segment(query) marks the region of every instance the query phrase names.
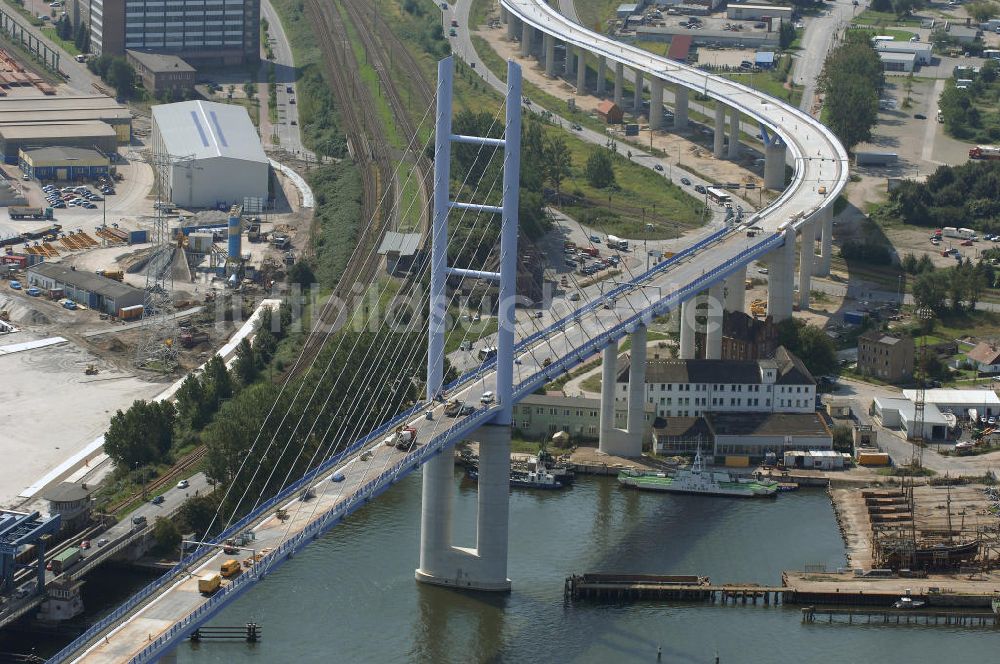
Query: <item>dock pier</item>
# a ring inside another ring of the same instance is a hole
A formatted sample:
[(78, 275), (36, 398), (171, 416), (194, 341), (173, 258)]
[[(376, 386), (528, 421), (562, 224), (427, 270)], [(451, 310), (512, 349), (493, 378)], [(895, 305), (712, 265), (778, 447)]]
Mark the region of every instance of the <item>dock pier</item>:
[(845, 617), (848, 624), (854, 624), (855, 620), (860, 624), (893, 624), (900, 625), (904, 624), (976, 626), (998, 625), (998, 616), (991, 611), (952, 611), (913, 609), (891, 609), (824, 607), (809, 606), (801, 609), (803, 623), (816, 623), (817, 616), (826, 617), (828, 622), (844, 622)]
[(699, 601), (726, 604), (779, 604), (786, 589), (752, 584), (735, 584), (713, 585), (708, 578), (695, 575), (633, 575), (589, 573), (567, 577), (564, 586), (564, 597), (569, 600), (591, 600), (619, 602), (637, 600), (658, 600)]

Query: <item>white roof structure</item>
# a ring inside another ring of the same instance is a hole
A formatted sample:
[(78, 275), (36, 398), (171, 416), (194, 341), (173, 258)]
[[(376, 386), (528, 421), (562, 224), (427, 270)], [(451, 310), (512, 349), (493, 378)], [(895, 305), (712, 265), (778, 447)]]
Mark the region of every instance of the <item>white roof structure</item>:
[(269, 163), (259, 137), (246, 109), (242, 106), (202, 101), (189, 101), (176, 103), (152, 106), (153, 121), (159, 128), (167, 152), (174, 157), (190, 156), (196, 159), (207, 159), (221, 157), (264, 163)]
[[(993, 390), (968, 390), (943, 388), (944, 389), (931, 389), (925, 391), (925, 403), (941, 406), (960, 406), (965, 405), (969, 407), (984, 406), (991, 406), (1000, 407), (1000, 398)], [(903, 390), (904, 397), (911, 401), (916, 400), (916, 390)]]

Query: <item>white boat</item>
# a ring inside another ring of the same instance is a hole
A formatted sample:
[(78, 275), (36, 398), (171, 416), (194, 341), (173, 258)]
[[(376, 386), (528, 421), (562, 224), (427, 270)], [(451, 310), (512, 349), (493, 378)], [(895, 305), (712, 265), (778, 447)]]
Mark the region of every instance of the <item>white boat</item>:
[(902, 609), (907, 610), (920, 608), (924, 606), (925, 602), (921, 600), (915, 600), (909, 596), (904, 596), (894, 603), (894, 607), (897, 609)]
[(678, 470), (671, 475), (660, 472), (646, 472), (622, 471), (617, 478), (622, 485), (644, 490), (705, 495), (741, 497), (773, 497), (778, 491), (778, 482), (737, 477), (725, 471), (708, 471), (704, 467), (699, 448), (691, 468)]

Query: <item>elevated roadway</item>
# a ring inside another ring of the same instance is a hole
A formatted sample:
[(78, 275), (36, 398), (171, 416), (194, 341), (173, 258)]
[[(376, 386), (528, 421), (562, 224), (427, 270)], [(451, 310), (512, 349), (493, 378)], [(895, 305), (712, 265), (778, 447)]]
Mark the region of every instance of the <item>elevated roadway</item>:
[[(750, 217), (743, 225), (722, 229), (534, 334), (521, 329), (516, 351), (514, 400), (518, 400), (571, 369), (598, 351), (616, 348), (617, 340), (640, 331), (654, 318), (667, 313), (737, 277), (741, 299), (746, 264), (768, 253), (772, 267), (769, 308), (776, 318), (791, 316), (796, 231), (804, 228), (809, 255), (813, 255), (813, 221), (827, 213), (848, 180), (846, 151), (826, 128), (806, 114), (755, 90), (612, 40), (578, 26), (541, 2), (500, 0), (509, 17), (573, 48), (632, 68), (655, 81), (702, 93), (719, 105), (753, 119), (787, 146), (794, 171), (791, 183), (771, 205)], [(223, 532), (216, 542), (251, 529), (256, 538), (240, 556), (263, 555), (209, 598), (197, 592), (197, 576), (216, 569), (230, 556), (206, 545), (180, 562), (173, 570), (130, 599), (56, 656), (52, 661), (151, 662), (174, 648), (181, 640), (307, 544), (418, 467), (491, 420), (497, 407), (479, 400), (486, 391), (495, 391), (495, 368), (489, 361), (448, 386), (449, 395), (480, 406), (466, 418), (450, 419), (443, 416), (443, 403), (421, 403), (364, 437)], [(419, 430), (416, 448), (403, 451), (380, 444), (385, 434), (404, 424)], [(288, 513), (283, 521), (275, 512), (280, 507)], [(306, 491), (314, 496), (300, 500)]]

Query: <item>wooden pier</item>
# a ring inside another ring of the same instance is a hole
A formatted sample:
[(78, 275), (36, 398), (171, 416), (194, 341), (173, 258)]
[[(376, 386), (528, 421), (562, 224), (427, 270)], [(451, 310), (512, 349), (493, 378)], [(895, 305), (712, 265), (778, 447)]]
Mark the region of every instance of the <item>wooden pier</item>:
[(592, 600), (616, 602), (635, 600), (665, 600), (714, 602), (738, 604), (778, 604), (786, 589), (752, 584), (713, 585), (708, 578), (694, 575), (641, 575), (591, 574), (568, 576), (564, 586), (565, 599), (580, 600)]
[(949, 611), (921, 609), (889, 609), (825, 607), (819, 608), (812, 606), (802, 609), (802, 623), (816, 623), (818, 618), (826, 617), (826, 622), (844, 622), (848, 624), (921, 625), (994, 626), (998, 625), (998, 617), (994, 612), (959, 610)]

